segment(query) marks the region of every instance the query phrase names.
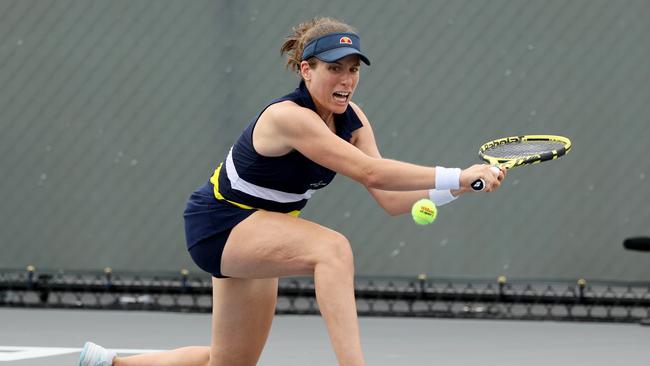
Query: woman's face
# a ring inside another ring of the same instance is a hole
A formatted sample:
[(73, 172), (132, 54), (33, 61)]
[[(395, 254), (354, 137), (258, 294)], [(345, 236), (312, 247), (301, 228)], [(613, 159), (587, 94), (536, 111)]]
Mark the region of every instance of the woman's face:
[(319, 112), (324, 114), (331, 113), (340, 114), (345, 112), (359, 80), (360, 58), (356, 55), (350, 55), (330, 63), (324, 62), (319, 60), (314, 68), (310, 68), (307, 62), (303, 61), (301, 68), (302, 75)]

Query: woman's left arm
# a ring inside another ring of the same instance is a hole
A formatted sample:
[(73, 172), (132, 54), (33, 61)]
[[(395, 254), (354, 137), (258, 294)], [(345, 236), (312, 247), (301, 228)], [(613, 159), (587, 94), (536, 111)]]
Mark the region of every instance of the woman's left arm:
[[(410, 212), (412, 205), (418, 200), (424, 198), (429, 198), (429, 190), (407, 191), (388, 191), (372, 188), (367, 188), (370, 193), (381, 207), (390, 215), (393, 216)], [(354, 103), (350, 102), (350, 104), (363, 124), (363, 127), (353, 131), (352, 144), (366, 154), (372, 157), (381, 158), (370, 122), (361, 109)], [(456, 190), (451, 193), (456, 196), (464, 192), (461, 190)]]

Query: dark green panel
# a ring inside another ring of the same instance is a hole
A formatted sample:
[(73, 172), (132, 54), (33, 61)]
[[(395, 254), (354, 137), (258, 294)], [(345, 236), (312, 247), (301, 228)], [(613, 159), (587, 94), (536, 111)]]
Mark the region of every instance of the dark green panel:
[(383, 156), (417, 163), (464, 167), (476, 162), (476, 148), (487, 139), (526, 133), (550, 133), (571, 136), (575, 149), (559, 162), (511, 171), (501, 190), (491, 195), (471, 195), (440, 209), (436, 224), (419, 228), (406, 217), (392, 218), (380, 211), (363, 188), (341, 176), (311, 201), (303, 216), (345, 233), (354, 247), (359, 275), (416, 275), (420, 272), (442, 277), (587, 278), (646, 281), (650, 276), (647, 255), (622, 251), (621, 242), (627, 236), (650, 235), (650, 147), (650, 3), (646, 1), (507, 1), (332, 1), (307, 4), (300, 1), (197, 1), (147, 0), (125, 1), (0, 0), (0, 166), (5, 174), (0, 181), (0, 267), (20, 268), (28, 265), (56, 269), (175, 270), (194, 267), (184, 249), (182, 213), (187, 196), (207, 179), (242, 129), (266, 102), (294, 88), (298, 79), (286, 70), (278, 49), (292, 26), (315, 15), (337, 16), (357, 27), (373, 66), (363, 69), (355, 100), (370, 118)]

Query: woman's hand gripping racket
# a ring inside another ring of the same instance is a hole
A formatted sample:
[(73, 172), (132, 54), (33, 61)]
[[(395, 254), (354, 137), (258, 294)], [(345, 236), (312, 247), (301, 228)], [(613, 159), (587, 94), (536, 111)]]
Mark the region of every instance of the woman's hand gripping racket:
[[(511, 169), (518, 166), (534, 164), (559, 158), (571, 150), (571, 141), (567, 138), (562, 136), (548, 135), (524, 135), (497, 139), (486, 143), (482, 145), (479, 151), (480, 158), (492, 165), (499, 168), (506, 169)], [(476, 191), (482, 191), (486, 186), (484, 179), (477, 179), (471, 185), (472, 189)]]

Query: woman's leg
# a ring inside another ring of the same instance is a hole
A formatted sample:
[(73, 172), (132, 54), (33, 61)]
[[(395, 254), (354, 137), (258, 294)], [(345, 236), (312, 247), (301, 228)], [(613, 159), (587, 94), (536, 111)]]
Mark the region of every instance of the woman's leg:
[(277, 295), (277, 279), (213, 279), (213, 313), (212, 330), (213, 338), (211, 347), (186, 347), (164, 352), (137, 355), (115, 359), (114, 365), (119, 366), (187, 366), (230, 365), (256, 365), (269, 332), (276, 307)]
[(277, 278), (267, 279), (240, 279), (236, 278), (224, 279), (213, 279), (213, 306), (212, 337), (210, 357), (210, 366), (222, 366), (231, 365), (252, 366), (256, 365), (268, 336), (275, 311), (277, 299), (278, 282)]
[(222, 280), (213, 279), (213, 338), (210, 350), (195, 347), (170, 351), (157, 354), (141, 355), (118, 359), (116, 365), (181, 365), (192, 366), (205, 365), (206, 355), (209, 360), (208, 366), (254, 365), (258, 360), (270, 328), (275, 308), (277, 292), (277, 277), (303, 275), (314, 275), (317, 300), (328, 330), (333, 347), (340, 365), (347, 366), (365, 365), (361, 348), (354, 292), (354, 268), (352, 252), (346, 237), (332, 230), (311, 222), (284, 214), (262, 211), (258, 211), (237, 225), (232, 231), (224, 251), (221, 264), (222, 273), (233, 278)]
[(340, 365), (365, 365), (361, 347), (354, 291), (354, 267), (352, 251), (346, 238), (337, 232), (306, 220), (272, 212), (258, 211), (236, 226), (232, 231), (222, 257), (221, 268), (223, 273), (228, 276), (246, 278), (260, 278), (305, 275), (314, 275), (317, 299), (321, 313), (325, 321), (333, 347)]
[(164, 366), (207, 366), (209, 361), (210, 353), (210, 347), (192, 346), (194, 347), (185, 347), (168, 351), (135, 355), (126, 357), (118, 357), (113, 360), (113, 366), (143, 366), (147, 365)]

